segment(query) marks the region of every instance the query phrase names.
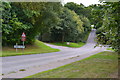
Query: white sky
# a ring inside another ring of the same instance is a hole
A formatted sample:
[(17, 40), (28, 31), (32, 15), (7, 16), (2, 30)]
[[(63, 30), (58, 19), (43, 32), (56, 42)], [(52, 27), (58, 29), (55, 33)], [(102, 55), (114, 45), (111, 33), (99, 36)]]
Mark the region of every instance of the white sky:
[(68, 2), (73, 2), (79, 4), (81, 3), (85, 5), (86, 6), (88, 6), (92, 4), (100, 4), (100, 2), (97, 2), (100, 0), (63, 0), (64, 4), (66, 4)]

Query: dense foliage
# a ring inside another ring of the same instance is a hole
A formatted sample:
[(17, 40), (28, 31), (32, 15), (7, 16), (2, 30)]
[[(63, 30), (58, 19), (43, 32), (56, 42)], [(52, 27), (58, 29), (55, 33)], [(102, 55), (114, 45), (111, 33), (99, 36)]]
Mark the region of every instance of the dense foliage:
[[(102, 23), (101, 24), (98, 28), (97, 33), (97, 39), (99, 44), (105, 44), (109, 45), (117, 51), (120, 52), (120, 44), (119, 46), (120, 42), (120, 22), (119, 24), (120, 19), (120, 15), (119, 12), (120, 14), (119, 8), (120, 10), (120, 2), (105, 2), (104, 5), (100, 5), (103, 6), (102, 11), (104, 11), (104, 14), (102, 14), (102, 17), (99, 21), (98, 19), (98, 23)], [(95, 16), (99, 15), (97, 14), (98, 15), (93, 15)]]
[(93, 23), (94, 27), (95, 28), (97, 29), (102, 26), (102, 21), (104, 12), (103, 8), (104, 10), (104, 6), (99, 4), (94, 4), (96, 5), (90, 5), (89, 7), (91, 10), (90, 14), (91, 14), (89, 18), (92, 25)]
[[(84, 26), (88, 26), (87, 27), (91, 24), (84, 24), (90, 21), (84, 17), (81, 16), (81, 20), (80, 18), (75, 12), (70, 10), (67, 8), (63, 7), (61, 3), (57, 2), (33, 2), (35, 3), (29, 2), (20, 3), (22, 2), (11, 3), (7, 2), (2, 2), (2, 8), (0, 9), (2, 12), (2, 20), (1, 18), (2, 24), (2, 31), (3, 37), (2, 35), (3, 44), (2, 42), (3, 46), (5, 46), (14, 45), (15, 43), (22, 44), (21, 38), (21, 34), (24, 32), (26, 34), (27, 38), (25, 42), (27, 44), (32, 44), (38, 36), (40, 41), (47, 41), (51, 42), (51, 41), (55, 42), (57, 41), (62, 42), (69, 41), (73, 42), (77, 42), (81, 41), (83, 37), (81, 37), (84, 32), (86, 30)], [(47, 37), (46, 35), (47, 33)]]
[(17, 43), (15, 42), (20, 43), (21, 36), (22, 32), (26, 31), (24, 32), (26, 32), (32, 28), (33, 27), (32, 24), (26, 22), (26, 23), (25, 25), (22, 21), (21, 22), (17, 16), (17, 13), (15, 13), (15, 9), (13, 9), (13, 7), (9, 4), (11, 3), (5, 2), (2, 3), (2, 9), (1, 7), (2, 13), (2, 20), (1, 18), (2, 24), (2, 37), (3, 45), (9, 45)]
[(120, 41), (120, 27), (119, 29), (120, 25), (119, 26), (120, 17), (119, 19), (120, 15), (119, 12), (120, 14), (119, 8), (120, 10), (120, 2), (106, 2), (102, 4), (94, 4), (87, 7), (86, 7), (82, 4), (78, 4), (71, 2), (66, 4), (65, 3), (65, 7), (69, 8), (69, 9), (74, 11), (79, 15), (82, 22), (83, 22), (83, 26), (85, 30), (83, 31), (87, 31), (90, 30), (90, 24), (94, 25), (94, 28), (98, 29), (97, 30), (97, 38), (98, 44), (102, 44), (109, 45), (117, 51), (120, 52), (120, 45), (119, 47)]
[(20, 2), (12, 3), (6, 2), (2, 2), (2, 4), (0, 10), (1, 12), (2, 10), (2, 19), (0, 19), (0, 20), (2, 23), (2, 41), (3, 46), (6, 46), (13, 45), (16, 43), (20, 44), (22, 43), (21, 39), (21, 35), (24, 31), (28, 39), (24, 42), (27, 44), (32, 44), (35, 40), (37, 38), (42, 41), (57, 42), (67, 42), (65, 41), (74, 42), (78, 42), (83, 41), (84, 43), (83, 39), (85, 36), (91, 29), (90, 25), (96, 25), (93, 27), (97, 29), (97, 38), (98, 44), (105, 44), (109, 45), (117, 51), (119, 51), (120, 50), (120, 46), (118, 45), (120, 41), (119, 27), (120, 27), (119, 23), (120, 19), (119, 10), (120, 6), (120, 2), (116, 2), (116, 3), (113, 2), (109, 3), (107, 2), (101, 5), (99, 4), (91, 5), (87, 7), (86, 8), (83, 4), (79, 4), (73, 3), (71, 2), (64, 5), (64, 6), (59, 2), (34, 2), (26, 2), (22, 3)]
[(70, 10), (66, 8), (62, 8), (62, 10), (59, 16), (60, 20), (59, 25), (58, 23), (58, 27), (56, 27), (52, 28), (52, 36), (51, 34), (52, 38), (53, 39), (55, 39), (52, 41), (63, 41), (61, 42), (68, 41), (72, 41), (76, 42), (76, 41), (80, 40), (78, 36), (82, 34), (84, 31), (84, 29), (82, 25), (83, 25), (83, 23), (80, 19), (78, 15), (73, 11)]
[(83, 15), (87, 17), (91, 16), (90, 11), (91, 13), (91, 9), (89, 7), (85, 7), (82, 3), (78, 4), (71, 2), (68, 3), (64, 5), (64, 6), (71, 10), (75, 11), (75, 13), (77, 13), (79, 15)]
[(83, 23), (83, 28), (84, 26), (85, 31), (87, 31), (91, 30), (91, 26), (90, 28), (91, 24), (89, 20), (90, 15), (91, 16), (90, 12), (91, 14), (91, 9), (88, 7), (86, 7), (82, 4), (78, 4), (71, 2), (68, 3), (64, 5), (64, 6), (73, 11), (75, 11), (76, 14), (78, 14)]

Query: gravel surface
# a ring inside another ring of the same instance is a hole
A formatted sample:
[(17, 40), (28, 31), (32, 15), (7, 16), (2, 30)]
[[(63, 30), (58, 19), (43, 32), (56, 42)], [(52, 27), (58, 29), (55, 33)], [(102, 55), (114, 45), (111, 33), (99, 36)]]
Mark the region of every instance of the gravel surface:
[[(3, 72), (1, 72), (5, 75), (2, 77), (7, 78), (22, 78), (36, 73), (44, 71), (58, 67), (69, 63), (77, 61), (83, 59), (92, 55), (106, 50), (106, 47), (95, 47), (95, 48), (93, 47), (97, 44), (96, 43), (94, 40), (96, 36), (95, 31), (96, 33), (96, 30), (92, 30), (88, 38), (86, 45), (82, 46), (84, 47), (76, 48), (71, 48), (59, 46), (57, 46), (45, 43), (47, 45), (54, 48), (60, 49), (62, 51), (58, 52), (48, 53), (40, 54), (26, 55), (18, 56), (2, 57), (2, 62), (3, 60), (2, 67)], [(25, 69), (25, 71), (18, 71), (21, 69)]]

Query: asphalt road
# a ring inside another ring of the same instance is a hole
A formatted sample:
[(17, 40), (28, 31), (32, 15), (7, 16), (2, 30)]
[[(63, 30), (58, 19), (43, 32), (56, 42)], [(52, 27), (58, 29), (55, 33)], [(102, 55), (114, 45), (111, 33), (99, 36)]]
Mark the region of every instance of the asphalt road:
[(107, 49), (105, 48), (107, 47), (95, 47), (95, 48), (93, 47), (97, 44), (96, 43), (94, 40), (96, 36), (95, 31), (96, 33), (96, 30), (92, 30), (88, 38), (86, 45), (82, 46), (84, 47), (76, 48), (71, 48), (59, 46), (52, 45), (45, 43), (45, 44), (54, 48), (57, 48), (61, 50), (60, 52), (47, 53), (41, 54), (26, 55), (18, 56), (2, 57), (2, 73), (5, 74), (12, 73), (14, 71), (19, 71), (20, 69), (24, 69), (32, 67), (37, 66), (48, 64), (53, 62), (56, 61), (68, 59), (72, 57), (81, 56), (87, 54), (87, 55), (90, 54), (90, 55), (92, 54), (96, 54), (97, 52), (101, 52)]

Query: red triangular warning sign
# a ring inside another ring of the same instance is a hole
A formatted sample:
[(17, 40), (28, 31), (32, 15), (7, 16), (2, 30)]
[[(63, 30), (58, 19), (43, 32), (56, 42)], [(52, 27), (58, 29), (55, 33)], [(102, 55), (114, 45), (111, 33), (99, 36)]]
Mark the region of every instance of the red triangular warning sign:
[(24, 32), (22, 34), (22, 38), (25, 38), (26, 36)]

